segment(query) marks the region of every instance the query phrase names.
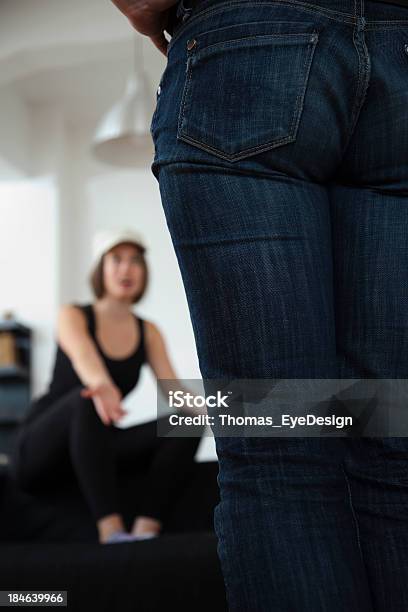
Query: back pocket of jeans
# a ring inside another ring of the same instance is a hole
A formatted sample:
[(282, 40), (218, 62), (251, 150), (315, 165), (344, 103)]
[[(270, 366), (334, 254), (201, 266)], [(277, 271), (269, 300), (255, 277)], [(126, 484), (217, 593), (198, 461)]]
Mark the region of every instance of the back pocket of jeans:
[[(247, 24), (246, 33), (243, 27), (235, 26), (192, 36), (187, 42), (186, 74), (178, 121), (177, 137), (181, 140), (196, 146), (226, 160), (236, 161), (279, 146), (295, 141), (303, 109), (306, 90), (313, 58), (319, 35), (312, 24), (293, 23), (288, 32), (277, 27), (271, 34), (271, 24), (261, 22), (257, 24)], [(248, 25), (258, 26), (255, 34)]]

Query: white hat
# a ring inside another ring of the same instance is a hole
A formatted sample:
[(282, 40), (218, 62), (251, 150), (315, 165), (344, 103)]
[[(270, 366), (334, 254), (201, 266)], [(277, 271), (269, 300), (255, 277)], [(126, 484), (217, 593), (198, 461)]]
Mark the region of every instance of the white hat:
[(108, 230), (97, 232), (93, 239), (92, 249), (93, 265), (96, 265), (100, 260), (102, 256), (116, 246), (123, 243), (132, 243), (140, 247), (145, 251), (146, 247), (145, 241), (141, 233), (128, 229), (124, 229), (120, 230)]

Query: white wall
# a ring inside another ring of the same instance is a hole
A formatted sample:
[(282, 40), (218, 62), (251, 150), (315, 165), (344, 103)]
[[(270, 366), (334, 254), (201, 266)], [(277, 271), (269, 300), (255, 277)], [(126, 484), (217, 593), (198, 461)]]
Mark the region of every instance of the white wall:
[(1, 0), (1, 20), (0, 55), (5, 54), (13, 58), (15, 54), (27, 51), (28, 57), (33, 50), (40, 49), (50, 45), (57, 45), (82, 41), (96, 42), (129, 35), (129, 28), (127, 20), (110, 2), (101, 2), (97, 0), (89, 0), (85, 3), (81, 0), (71, 0), (67, 2), (62, 0), (19, 0)]
[(54, 180), (49, 177), (40, 179), (15, 182), (0, 182), (0, 261), (1, 278), (0, 313), (6, 310), (12, 310), (18, 319), (34, 330), (33, 343), (33, 395), (40, 393), (47, 385), (53, 358), (53, 332), (57, 298), (56, 292), (57, 264), (56, 225), (56, 189)]
[[(29, 162), (28, 155), (29, 134), (30, 126), (30, 119), (26, 105), (22, 99), (17, 94), (11, 86), (6, 86), (0, 89), (0, 155), (4, 157), (6, 162), (23, 172), (27, 170)], [(0, 176), (7, 178), (6, 173), (2, 174), (0, 169)]]

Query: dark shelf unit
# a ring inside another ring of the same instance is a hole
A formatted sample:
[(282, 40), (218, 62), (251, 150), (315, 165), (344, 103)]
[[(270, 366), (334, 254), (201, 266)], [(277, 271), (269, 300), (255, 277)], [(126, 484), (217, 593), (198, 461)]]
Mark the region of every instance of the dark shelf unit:
[(31, 395), (31, 369), (32, 335), (31, 329), (15, 320), (0, 320), (0, 335), (5, 332), (12, 333), (16, 350), (17, 364), (8, 366), (0, 366), (0, 464), (7, 463), (18, 427), (29, 407)]

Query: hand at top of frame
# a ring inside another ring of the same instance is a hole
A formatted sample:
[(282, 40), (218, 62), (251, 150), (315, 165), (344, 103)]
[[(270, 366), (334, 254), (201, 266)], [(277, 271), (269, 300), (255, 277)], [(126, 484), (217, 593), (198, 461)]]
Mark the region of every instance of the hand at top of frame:
[(129, 20), (135, 29), (142, 34), (147, 35), (151, 39), (153, 43), (163, 54), (167, 56), (167, 50), (168, 42), (164, 35), (164, 31), (168, 21), (168, 9), (177, 3), (178, 0), (111, 0)]

